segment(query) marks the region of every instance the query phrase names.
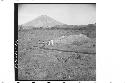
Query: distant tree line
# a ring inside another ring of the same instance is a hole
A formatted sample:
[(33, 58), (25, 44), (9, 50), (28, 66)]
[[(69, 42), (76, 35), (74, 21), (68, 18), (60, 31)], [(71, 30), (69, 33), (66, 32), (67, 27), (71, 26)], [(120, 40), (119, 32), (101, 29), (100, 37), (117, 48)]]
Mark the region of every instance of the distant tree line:
[(86, 31), (86, 34), (91, 33), (93, 33), (94, 34), (96, 30), (96, 24), (89, 24), (87, 25), (57, 25), (52, 27), (46, 28), (48, 27), (37, 27), (29, 26), (25, 26), (19, 25), (18, 27), (18, 31), (24, 30), (25, 28), (25, 30), (27, 29), (30, 30), (28, 29), (39, 30), (37, 29), (41, 30), (43, 29), (52, 30), (75, 30), (82, 31)]
[(87, 30), (91, 29), (92, 30), (96, 30), (96, 26), (94, 24), (91, 24), (87, 25), (59, 25), (49, 28), (52, 29), (58, 29), (71, 30)]

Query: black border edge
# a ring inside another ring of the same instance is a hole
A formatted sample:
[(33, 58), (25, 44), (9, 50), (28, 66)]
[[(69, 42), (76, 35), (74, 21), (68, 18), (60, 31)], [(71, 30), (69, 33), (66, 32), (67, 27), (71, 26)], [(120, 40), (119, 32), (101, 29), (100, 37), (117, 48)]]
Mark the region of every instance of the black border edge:
[(97, 4), (95, 3), (14, 3), (17, 4)]
[(15, 81), (19, 80), (18, 79), (18, 3), (14, 3), (14, 62), (15, 76)]

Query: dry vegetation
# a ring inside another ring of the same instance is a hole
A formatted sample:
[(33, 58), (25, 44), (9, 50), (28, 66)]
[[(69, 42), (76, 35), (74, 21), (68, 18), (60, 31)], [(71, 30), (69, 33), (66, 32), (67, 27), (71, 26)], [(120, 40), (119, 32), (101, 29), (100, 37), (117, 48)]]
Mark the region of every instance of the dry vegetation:
[[(96, 47), (96, 26), (90, 25), (89, 26), (83, 27), (80, 28), (82, 29), (76, 29), (78, 27), (75, 27), (75, 29), (71, 27), (67, 29), (65, 28), (60, 28), (61, 26), (56, 27), (51, 29), (44, 29), (42, 28), (32, 29), (22, 30), (24, 29), (19, 30), (18, 35), (18, 80), (75, 80), (91, 81), (95, 81), (96, 79), (96, 49), (95, 51)], [(80, 38), (74, 41), (70, 44), (59, 44), (61, 43), (56, 44), (53, 46), (46, 44), (48, 43), (42, 43), (45, 42), (49, 41), (52, 39), (63, 36), (76, 35), (78, 34), (85, 34), (89, 39), (85, 41), (82, 41), (85, 39), (80, 39)]]

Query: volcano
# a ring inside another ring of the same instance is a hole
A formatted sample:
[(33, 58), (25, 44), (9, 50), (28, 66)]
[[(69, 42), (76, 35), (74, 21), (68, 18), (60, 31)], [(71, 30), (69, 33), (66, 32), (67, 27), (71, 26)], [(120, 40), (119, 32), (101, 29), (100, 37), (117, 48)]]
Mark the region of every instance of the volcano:
[(57, 21), (54, 19), (46, 15), (42, 15), (40, 16), (39, 16), (31, 21), (24, 24), (21, 26), (26, 26), (39, 27), (47, 28), (52, 27), (58, 25), (66, 25), (62, 23)]

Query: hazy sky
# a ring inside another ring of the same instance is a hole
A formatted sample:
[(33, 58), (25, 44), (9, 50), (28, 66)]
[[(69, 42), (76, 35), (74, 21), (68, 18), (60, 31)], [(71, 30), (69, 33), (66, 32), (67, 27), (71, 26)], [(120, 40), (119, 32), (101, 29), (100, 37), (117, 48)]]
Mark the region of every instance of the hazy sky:
[(22, 4), (18, 6), (18, 22), (19, 26), (21, 24), (23, 24), (34, 19), (35, 18), (41, 15), (45, 15), (50, 16), (50, 17), (55, 19), (56, 20), (61, 22), (65, 24), (76, 25), (83, 25), (91, 23), (95, 23), (96, 21), (96, 5), (94, 4)]

